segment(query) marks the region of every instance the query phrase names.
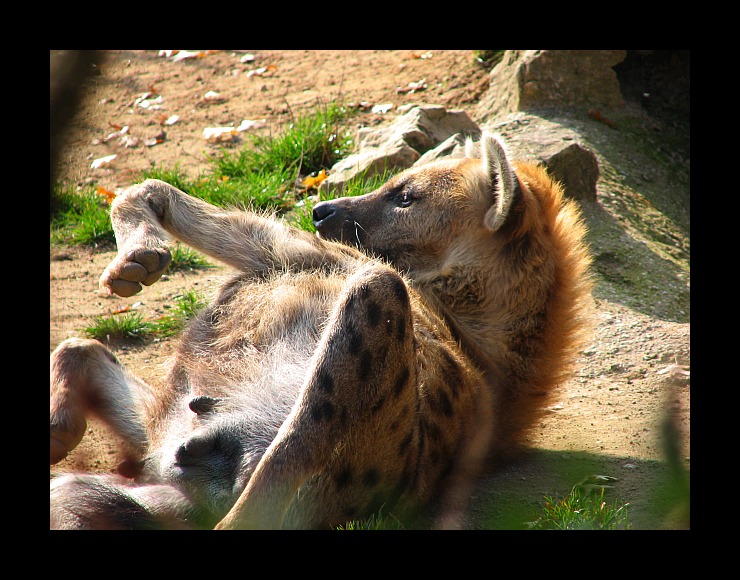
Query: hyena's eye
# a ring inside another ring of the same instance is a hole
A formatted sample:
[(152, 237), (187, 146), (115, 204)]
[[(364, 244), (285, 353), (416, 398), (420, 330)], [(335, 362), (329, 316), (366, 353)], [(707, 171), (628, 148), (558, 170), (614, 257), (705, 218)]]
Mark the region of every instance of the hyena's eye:
[(400, 208), (405, 208), (411, 205), (413, 198), (409, 192), (402, 192), (398, 200), (398, 204)]
[(409, 187), (407, 183), (399, 183), (389, 191), (388, 191), (386, 199), (391, 203), (400, 208), (408, 208), (418, 197), (414, 192), (414, 187)]

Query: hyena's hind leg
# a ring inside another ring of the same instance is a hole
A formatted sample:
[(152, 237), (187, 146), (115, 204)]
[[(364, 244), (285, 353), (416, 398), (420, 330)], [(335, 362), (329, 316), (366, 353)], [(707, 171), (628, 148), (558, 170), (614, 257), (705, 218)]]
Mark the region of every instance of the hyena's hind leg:
[(144, 416), (151, 390), (144, 382), (127, 372), (112, 353), (102, 344), (95, 340), (71, 338), (61, 343), (50, 356), (50, 464), (59, 463), (82, 440), (86, 426), (86, 417), (94, 415), (100, 418), (123, 440), (131, 459), (135, 461), (142, 458), (148, 449), (149, 440), (144, 424)]
[(310, 372), (291, 412), (258, 465), (245, 491), (218, 527), (222, 529), (245, 528), (258, 529), (288, 527), (313, 528), (346, 523), (349, 519), (365, 516), (397, 499), (411, 486), (416, 475), (419, 432), (418, 427), (413, 325), (408, 291), (400, 276), (385, 266), (370, 265), (351, 276), (339, 297), (317, 349)]

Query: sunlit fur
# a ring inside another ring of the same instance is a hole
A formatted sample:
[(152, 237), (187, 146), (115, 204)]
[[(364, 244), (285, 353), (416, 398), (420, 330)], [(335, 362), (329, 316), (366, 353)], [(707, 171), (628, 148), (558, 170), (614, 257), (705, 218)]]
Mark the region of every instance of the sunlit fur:
[(113, 202), (112, 215), (119, 252), (100, 278), (102, 288), (129, 297), (160, 278), (169, 260), (168, 241), (173, 237), (234, 268), (237, 272), (183, 333), (170, 369), (159, 386), (149, 386), (124, 369), (106, 347), (94, 340), (68, 339), (55, 350), (50, 361), (50, 463), (56, 463), (77, 445), (85, 430), (87, 416), (97, 414), (123, 439), (129, 459), (121, 469), (122, 474), (65, 476), (52, 480), (50, 514), (52, 528), (217, 528), (331, 527), (384, 510), (401, 515), (434, 505), (439, 527), (454, 527), (485, 459), (494, 464), (515, 454), (569, 372), (590, 327), (590, 263), (580, 209), (542, 167), (529, 163), (511, 164), (502, 141), (484, 133), (483, 148), (467, 144), (465, 158), (441, 160), (407, 170), (367, 195), (324, 202), (314, 207), (318, 236), (294, 229), (273, 216), (214, 207), (155, 179), (128, 188)]

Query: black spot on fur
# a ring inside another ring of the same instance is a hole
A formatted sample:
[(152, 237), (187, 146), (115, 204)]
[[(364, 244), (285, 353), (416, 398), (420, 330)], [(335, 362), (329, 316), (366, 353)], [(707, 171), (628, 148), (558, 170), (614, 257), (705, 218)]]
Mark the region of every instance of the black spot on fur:
[(384, 405), (387, 400), (388, 396), (387, 395), (383, 395), (373, 404), (370, 411), (371, 415), (375, 415)]
[(378, 470), (374, 468), (369, 468), (365, 473), (362, 480), (364, 485), (369, 488), (376, 486), (380, 480), (380, 474)]
[(410, 375), (409, 369), (405, 366), (402, 370), (395, 382), (392, 393), (394, 397), (398, 397), (408, 382)]
[(413, 468), (412, 485), (417, 485), (421, 473), (421, 461), (423, 456), (424, 456), (426, 444), (426, 425), (425, 421), (422, 417), (419, 422), (418, 439), (418, 452), (416, 456), (415, 466)]
[(362, 380), (366, 380), (368, 377), (372, 368), (373, 359), (371, 351), (366, 350), (362, 352), (359, 368), (359, 378)]
[(437, 443), (443, 440), (441, 428), (435, 423), (429, 424), (425, 422), (424, 424), (426, 434), (433, 442)]
[(333, 393), (333, 380), (330, 374), (323, 370), (319, 374), (317, 378), (317, 383), (320, 390), (325, 393), (329, 395)]
[(442, 413), (447, 417), (451, 417), (453, 413), (453, 408), (450, 400), (446, 392), (440, 391), (438, 394), (439, 407)]
[(413, 438), (413, 434), (409, 433), (401, 442), (399, 445), (399, 455), (405, 455), (408, 451), (411, 442)]
[(408, 299), (408, 294), (407, 289), (404, 283), (401, 279), (395, 279), (393, 285), (393, 291), (396, 298), (400, 301), (405, 303)]
[(448, 351), (443, 351), (443, 355), (445, 359), (445, 372), (443, 376), (447, 377), (447, 383), (452, 391), (453, 398), (457, 399), (459, 395), (460, 386), (462, 382), (462, 370), (459, 364)]
[(381, 310), (378, 304), (373, 301), (369, 301), (366, 308), (367, 312), (368, 323), (371, 327), (375, 327), (379, 324), (381, 317)]
[(361, 349), (363, 344), (362, 337), (353, 327), (348, 333), (349, 337), (348, 345), (351, 354), (355, 355), (359, 353)]
[(334, 478), (337, 491), (340, 491), (351, 485), (353, 480), (353, 474), (351, 469), (347, 467), (334, 476)]
[(397, 320), (396, 325), (397, 323), (396, 332), (396, 338), (399, 342), (403, 342), (406, 336), (407, 323), (405, 318), (402, 317)]
[(310, 414), (313, 420), (316, 421), (330, 420), (334, 417), (335, 413), (335, 409), (333, 405), (329, 401), (326, 401), (316, 404), (311, 407)]
[(428, 399), (429, 405), (435, 415), (443, 414), (446, 417), (450, 417), (454, 411), (449, 397), (446, 392), (439, 390), (437, 393), (429, 395)]
[(211, 412), (221, 399), (205, 396), (195, 396), (189, 403), (189, 408), (195, 413), (199, 415)]

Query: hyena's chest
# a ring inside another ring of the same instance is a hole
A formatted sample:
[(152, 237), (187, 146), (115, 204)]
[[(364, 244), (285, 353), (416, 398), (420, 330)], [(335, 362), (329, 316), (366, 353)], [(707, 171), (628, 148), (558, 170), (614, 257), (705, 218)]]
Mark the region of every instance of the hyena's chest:
[(341, 275), (322, 275), (312, 272), (283, 273), (260, 279), (236, 278), (224, 286), (214, 302), (194, 320), (182, 338), (176, 361), (181, 377), (187, 377), (189, 388), (194, 394), (228, 397), (240, 395), (233, 389), (243, 390), (252, 384), (259, 384), (261, 389), (269, 389), (269, 382), (301, 381), (301, 373), (318, 346), (322, 332), (345, 280)]

